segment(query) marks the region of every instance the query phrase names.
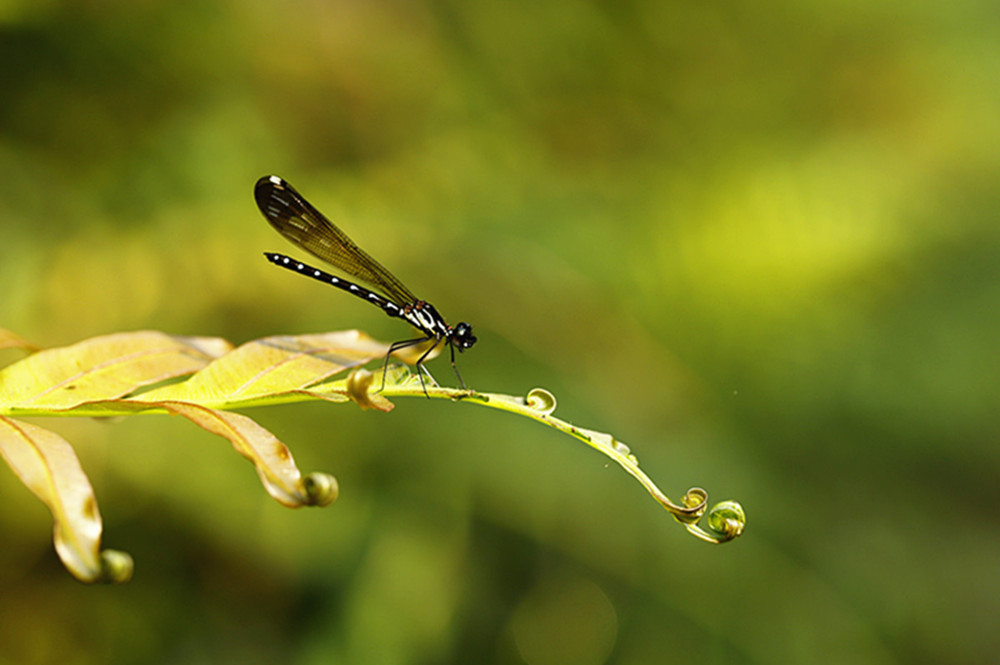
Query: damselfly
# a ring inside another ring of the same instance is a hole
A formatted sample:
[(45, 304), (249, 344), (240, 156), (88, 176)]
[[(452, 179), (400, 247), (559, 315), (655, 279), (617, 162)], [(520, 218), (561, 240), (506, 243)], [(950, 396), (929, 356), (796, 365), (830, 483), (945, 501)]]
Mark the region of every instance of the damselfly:
[(294, 244), (374, 289), (368, 289), (282, 254), (264, 253), (268, 260), (277, 265), (339, 288), (378, 306), (390, 316), (404, 319), (421, 333), (423, 337), (395, 342), (390, 347), (383, 366), (382, 389), (385, 383), (385, 372), (392, 352), (429, 341), (434, 341), (415, 363), (422, 387), (426, 393), (423, 374), (434, 380), (422, 365), (429, 354), (442, 343), (448, 345), (453, 368), (463, 389), (465, 385), (455, 363), (455, 348), (460, 352), (473, 346), (477, 340), (469, 324), (464, 322), (451, 327), (431, 304), (418, 298), (396, 277), (359, 247), (283, 179), (273, 175), (260, 178), (255, 187), (255, 200), (264, 217), (280, 233)]

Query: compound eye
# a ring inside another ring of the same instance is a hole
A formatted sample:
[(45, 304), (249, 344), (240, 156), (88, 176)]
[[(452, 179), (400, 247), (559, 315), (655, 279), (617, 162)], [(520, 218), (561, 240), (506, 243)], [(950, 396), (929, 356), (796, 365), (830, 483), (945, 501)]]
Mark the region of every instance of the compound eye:
[(455, 327), (455, 339), (458, 341), (460, 348), (464, 349), (469, 348), (477, 341), (476, 337), (471, 334), (472, 330), (470, 325), (468, 323), (462, 322)]

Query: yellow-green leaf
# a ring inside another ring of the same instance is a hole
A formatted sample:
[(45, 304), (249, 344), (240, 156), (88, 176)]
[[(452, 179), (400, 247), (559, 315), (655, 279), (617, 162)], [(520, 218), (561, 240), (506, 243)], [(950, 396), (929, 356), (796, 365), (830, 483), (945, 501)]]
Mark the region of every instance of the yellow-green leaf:
[(161, 387), (136, 396), (134, 400), (143, 402), (182, 401), (231, 408), (259, 403), (265, 398), (271, 404), (277, 396), (305, 389), (343, 371), (385, 356), (389, 346), (355, 330), (321, 334), (267, 337), (244, 344), (216, 360), (184, 382)]
[(18, 348), (30, 352), (35, 352), (40, 348), (8, 330), (0, 328), (0, 349), (7, 348)]
[(0, 416), (0, 453), (21, 480), (52, 512), (54, 523), (54, 541), (56, 549), (65, 566), (81, 581), (92, 582), (99, 579), (102, 571), (99, 553), (102, 524), (93, 490), (70, 444), (54, 433), (31, 424)]
[(0, 370), (0, 403), (8, 413), (43, 413), (48, 410), (65, 410), (88, 401), (113, 399), (130, 393), (140, 387), (195, 372), (213, 359), (232, 348), (227, 341), (217, 338), (171, 336), (160, 332), (142, 331), (96, 337), (70, 346), (40, 351)]
[(253, 463), (265, 488), (271, 496), (284, 505), (291, 507), (297, 507), (313, 503), (303, 484), (303, 478), (288, 448), (271, 433), (248, 417), (236, 413), (219, 411), (191, 403), (165, 401), (157, 404), (172, 414), (181, 415), (209, 432), (227, 438), (239, 453)]

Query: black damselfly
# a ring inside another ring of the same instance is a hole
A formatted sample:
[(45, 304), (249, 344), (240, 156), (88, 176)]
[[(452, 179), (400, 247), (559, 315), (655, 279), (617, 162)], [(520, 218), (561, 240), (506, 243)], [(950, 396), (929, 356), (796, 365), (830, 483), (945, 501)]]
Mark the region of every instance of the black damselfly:
[(283, 179), (272, 175), (260, 178), (255, 187), (255, 200), (264, 217), (279, 233), (296, 245), (353, 277), (374, 287), (373, 291), (281, 254), (264, 253), (268, 260), (277, 265), (339, 288), (378, 306), (390, 316), (404, 319), (422, 333), (423, 337), (395, 342), (390, 347), (383, 366), (382, 389), (385, 383), (385, 374), (390, 354), (401, 349), (434, 340), (415, 363), (422, 387), (426, 393), (423, 374), (433, 379), (422, 365), (428, 355), (443, 342), (449, 345), (452, 366), (463, 389), (465, 385), (455, 363), (455, 348), (461, 352), (473, 346), (477, 340), (469, 324), (464, 321), (452, 328), (429, 302), (417, 299), (396, 277), (359, 247)]

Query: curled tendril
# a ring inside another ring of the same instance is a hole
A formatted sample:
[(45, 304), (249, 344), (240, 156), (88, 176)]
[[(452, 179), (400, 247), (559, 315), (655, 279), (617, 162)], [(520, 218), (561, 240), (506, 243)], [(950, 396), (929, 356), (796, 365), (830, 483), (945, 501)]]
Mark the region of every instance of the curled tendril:
[(729, 539), (739, 536), (745, 528), (746, 520), (744, 510), (738, 502), (732, 501), (723, 501), (712, 508), (707, 517), (708, 527), (714, 532), (725, 536)]
[(304, 476), (303, 483), (308, 500), (308, 504), (322, 507), (333, 503), (339, 497), (339, 484), (335, 477), (329, 474), (318, 472), (314, 472)]
[(542, 415), (549, 415), (553, 413), (557, 406), (557, 401), (554, 395), (550, 392), (542, 388), (535, 388), (528, 392), (525, 398), (525, 404), (534, 411)]
[[(509, 395), (433, 387), (428, 390), (429, 396), (462, 400), (526, 416), (580, 440), (615, 461), (632, 476), (679, 522), (696, 537), (711, 543), (723, 543), (741, 535), (746, 524), (742, 507), (734, 501), (724, 501), (709, 510), (706, 528), (697, 525), (706, 514), (708, 506), (708, 493), (703, 489), (696, 487), (689, 489), (677, 504), (670, 500), (639, 467), (639, 463), (629, 446), (609, 434), (579, 427), (552, 415), (557, 403), (554, 394), (542, 388), (534, 388), (523, 398)], [(408, 394), (413, 392), (395, 387), (385, 390), (386, 394)]]
[(745, 529), (746, 521), (744, 510), (738, 502), (732, 501), (724, 501), (715, 505), (708, 513), (706, 521), (707, 525), (707, 530), (701, 528), (695, 524), (685, 524), (688, 531), (694, 535), (709, 542), (716, 543), (726, 542), (740, 536)]
[(118, 550), (106, 549), (100, 552), (99, 559), (101, 572), (95, 581), (107, 584), (120, 584), (127, 583), (132, 577), (134, 569), (134, 561), (128, 553)]
[(708, 496), (707, 491), (698, 487), (693, 487), (686, 492), (681, 499), (680, 505), (673, 504), (663, 497), (660, 501), (674, 516), (677, 520), (687, 525), (697, 523), (703, 516), (707, 506)]

